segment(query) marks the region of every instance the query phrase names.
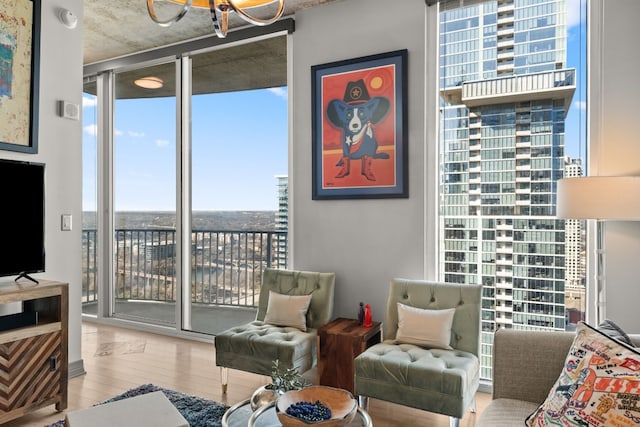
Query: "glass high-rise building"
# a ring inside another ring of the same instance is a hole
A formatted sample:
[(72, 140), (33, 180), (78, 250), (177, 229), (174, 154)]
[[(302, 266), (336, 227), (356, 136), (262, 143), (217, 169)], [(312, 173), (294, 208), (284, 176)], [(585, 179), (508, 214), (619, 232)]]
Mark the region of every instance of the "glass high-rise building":
[[(568, 321), (565, 299), (566, 230), (564, 221), (555, 219), (556, 180), (562, 178), (565, 168), (565, 118), (575, 90), (575, 69), (566, 69), (566, 0), (495, 0), (459, 7), (460, 2), (441, 3), (440, 24), (441, 164), (440, 219), (440, 278), (448, 282), (467, 284), (483, 284), (481, 377), (490, 379), (493, 333), (499, 328), (530, 329), (567, 329)], [(456, 3), (455, 8), (447, 9), (449, 3)]]
[[(586, 273), (586, 242), (584, 224), (584, 220), (569, 219), (565, 219), (565, 263), (566, 267), (565, 280), (565, 303), (568, 314), (568, 319), (570, 324), (574, 324), (581, 320), (585, 320), (583, 308), (586, 303), (585, 281)], [(581, 159), (574, 159), (567, 157), (565, 161), (564, 177), (566, 178), (583, 176), (582, 164)]]
[(282, 233), (277, 235), (276, 245), (277, 259), (276, 267), (282, 269), (287, 268), (288, 260), (288, 179), (288, 175), (278, 175), (276, 176), (278, 191), (278, 208), (276, 215), (275, 227), (276, 231)]

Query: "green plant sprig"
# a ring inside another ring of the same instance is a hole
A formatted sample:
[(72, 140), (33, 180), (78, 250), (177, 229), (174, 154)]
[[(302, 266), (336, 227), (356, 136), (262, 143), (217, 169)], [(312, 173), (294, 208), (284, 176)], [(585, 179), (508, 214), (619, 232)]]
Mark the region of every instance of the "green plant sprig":
[(266, 389), (277, 390), (283, 392), (294, 390), (299, 390), (305, 387), (306, 383), (302, 378), (298, 370), (294, 368), (281, 368), (278, 360), (277, 359), (273, 361), (271, 373), (271, 377), (272, 383), (265, 386)]

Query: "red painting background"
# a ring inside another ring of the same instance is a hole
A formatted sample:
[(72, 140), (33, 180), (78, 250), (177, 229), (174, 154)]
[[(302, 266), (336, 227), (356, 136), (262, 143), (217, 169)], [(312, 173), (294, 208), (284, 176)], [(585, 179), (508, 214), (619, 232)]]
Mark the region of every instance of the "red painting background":
[[(324, 76), (322, 78), (322, 188), (386, 187), (396, 185), (397, 178), (396, 161), (396, 123), (395, 64), (385, 66), (375, 67), (349, 72)], [(376, 180), (371, 182), (361, 174), (361, 159), (351, 159), (350, 174), (342, 178), (335, 178), (342, 167), (336, 165), (342, 156), (342, 140), (344, 136), (342, 130), (335, 127), (328, 121), (326, 114), (328, 103), (335, 99), (343, 100), (347, 83), (359, 80), (363, 79), (370, 97), (386, 97), (390, 102), (389, 110), (382, 120), (376, 124), (371, 125), (378, 144), (377, 153), (388, 153), (389, 159), (374, 159), (371, 168)]]

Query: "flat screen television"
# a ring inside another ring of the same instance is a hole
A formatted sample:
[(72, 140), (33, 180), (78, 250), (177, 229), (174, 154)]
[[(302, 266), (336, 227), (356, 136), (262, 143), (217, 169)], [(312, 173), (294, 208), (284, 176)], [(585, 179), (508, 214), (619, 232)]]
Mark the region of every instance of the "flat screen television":
[(17, 275), (16, 280), (22, 276), (34, 280), (27, 274), (32, 273), (43, 272), (45, 268), (45, 237), (44, 232), (45, 216), (45, 165), (40, 163), (26, 162), (0, 159), (0, 276), (8, 276)]

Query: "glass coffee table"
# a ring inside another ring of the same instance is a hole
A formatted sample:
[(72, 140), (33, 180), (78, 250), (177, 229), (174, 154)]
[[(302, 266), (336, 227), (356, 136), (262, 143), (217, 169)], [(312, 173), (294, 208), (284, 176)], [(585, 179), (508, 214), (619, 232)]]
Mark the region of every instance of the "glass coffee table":
[[(277, 417), (275, 409), (275, 402), (271, 403), (260, 408), (255, 411), (252, 411), (249, 398), (234, 405), (223, 415), (222, 422), (222, 427), (282, 427)], [(352, 422), (347, 425), (349, 427), (372, 427), (373, 423), (367, 412), (358, 406), (356, 416)]]

